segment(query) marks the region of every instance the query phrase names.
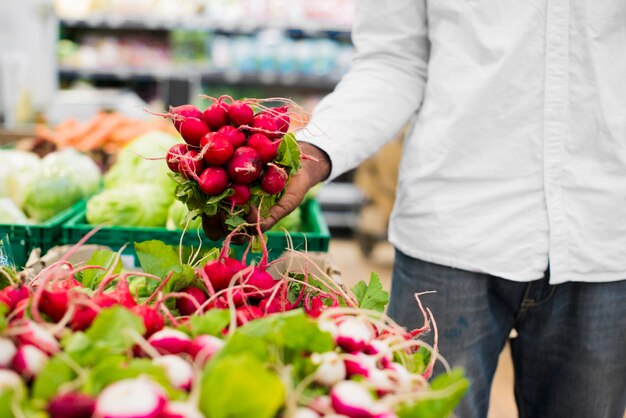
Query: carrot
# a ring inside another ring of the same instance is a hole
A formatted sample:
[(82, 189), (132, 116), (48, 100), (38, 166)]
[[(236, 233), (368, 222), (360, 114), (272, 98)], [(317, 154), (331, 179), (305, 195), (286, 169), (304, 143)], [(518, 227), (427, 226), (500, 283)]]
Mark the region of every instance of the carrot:
[(111, 134), (119, 125), (123, 124), (125, 120), (123, 116), (119, 114), (109, 114), (106, 118), (102, 118), (96, 126), (82, 137), (75, 145), (78, 150), (85, 151), (91, 150), (102, 147), (103, 145)]

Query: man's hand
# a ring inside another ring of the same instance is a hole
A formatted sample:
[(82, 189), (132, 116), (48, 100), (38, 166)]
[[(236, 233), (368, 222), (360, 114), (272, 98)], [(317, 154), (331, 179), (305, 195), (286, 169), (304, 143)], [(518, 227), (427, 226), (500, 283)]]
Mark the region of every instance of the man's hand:
[[(329, 176), (331, 169), (330, 161), (326, 153), (311, 144), (300, 142), (301, 152), (308, 157), (303, 158), (300, 170), (288, 181), (284, 195), (270, 211), (269, 216), (261, 221), (261, 227), (263, 231), (268, 230), (281, 219), (290, 213), (298, 207), (309, 189), (325, 179)], [(215, 241), (225, 236), (227, 233), (223, 217), (219, 216), (209, 218), (203, 215), (203, 228), (205, 233), (210, 239)], [(257, 212), (253, 209), (246, 220), (252, 224), (257, 222)]]
[[(308, 143), (300, 142), (301, 152), (308, 157), (303, 158), (300, 170), (288, 181), (284, 195), (270, 210), (269, 216), (261, 220), (261, 229), (266, 232), (281, 219), (290, 213), (298, 207), (309, 190), (318, 183), (324, 180), (329, 176), (331, 169), (331, 164), (327, 154), (318, 148)], [(257, 222), (257, 212), (252, 211), (248, 219), (251, 223)]]

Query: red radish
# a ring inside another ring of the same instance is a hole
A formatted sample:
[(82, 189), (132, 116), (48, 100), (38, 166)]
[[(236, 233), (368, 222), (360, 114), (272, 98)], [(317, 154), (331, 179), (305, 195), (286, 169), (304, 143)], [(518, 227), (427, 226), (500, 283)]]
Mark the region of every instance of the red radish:
[(16, 338), (19, 345), (32, 345), (49, 354), (54, 354), (59, 351), (60, 347), (58, 342), (53, 335), (40, 325), (29, 320), (12, 323), (11, 327), (15, 326), (15, 327), (20, 329), (20, 332)]
[(311, 356), (311, 361), (318, 366), (315, 372), (314, 377), (316, 382), (326, 386), (331, 386), (346, 379), (346, 370), (344, 361), (339, 356), (336, 352), (331, 351), (322, 354), (314, 353)]
[(164, 326), (164, 320), (163, 318), (156, 308), (146, 305), (137, 305), (130, 309), (134, 313), (143, 318), (144, 324), (146, 331), (145, 336), (148, 337), (161, 330)]
[(259, 154), (261, 158), (262, 163), (265, 164), (275, 159), (277, 155), (280, 142), (281, 140), (273, 141), (266, 135), (262, 133), (254, 133), (248, 138), (247, 145), (248, 146), (255, 149)]
[(234, 205), (244, 205), (249, 201), (251, 197), (251, 193), (250, 189), (248, 185), (238, 184), (233, 184), (230, 186), (234, 189), (234, 194), (226, 198), (228, 202)]
[(202, 366), (224, 346), (224, 341), (217, 337), (210, 335), (200, 335), (193, 339), (188, 352), (192, 357), (195, 362)]
[(188, 117), (179, 123), (177, 128), (179, 132), (187, 144), (197, 147), (200, 145), (200, 141), (203, 136), (210, 132), (210, 128), (208, 126), (204, 121), (199, 118), (195, 117)]
[(11, 364), (14, 357), (17, 352), (17, 349), (15, 345), (12, 340), (5, 338), (0, 337), (0, 368), (8, 368)]
[(191, 340), (187, 334), (177, 330), (169, 328), (165, 328), (155, 333), (148, 338), (149, 344), (157, 350), (161, 354), (179, 354), (184, 352), (188, 352), (189, 348), (191, 345)]
[(273, 287), (276, 283), (272, 276), (263, 268), (259, 266), (255, 266), (250, 274), (246, 276), (244, 282), (246, 285), (255, 287), (257, 289), (246, 291), (247, 295), (250, 297), (261, 298), (269, 293)]
[(319, 418), (320, 416), (318, 413), (311, 409), (304, 407), (298, 407), (292, 417), (293, 418)]
[(369, 377), (371, 370), (376, 369), (376, 359), (365, 354), (360, 352), (356, 352), (349, 358), (345, 359), (345, 363), (346, 371), (348, 377), (356, 376), (360, 376)]
[(376, 394), (380, 397), (384, 396), (397, 389), (396, 383), (395, 383), (387, 372), (376, 368), (370, 370), (366, 380), (370, 385), (376, 389)]
[(13, 389), (17, 391), (23, 389), (23, 382), (19, 375), (15, 371), (11, 370), (0, 369), (0, 394), (2, 394), (8, 389)]
[(218, 195), (224, 192), (228, 186), (228, 177), (224, 168), (209, 166), (200, 174), (198, 184), (202, 191), (209, 196)]
[(374, 337), (371, 326), (362, 319), (355, 317), (349, 317), (342, 320), (338, 325), (336, 340), (336, 343), (347, 352), (357, 352), (362, 351), (367, 347)]
[(23, 345), (18, 348), (12, 362), (12, 368), (26, 379), (31, 379), (37, 375), (49, 360), (48, 356), (40, 349), (32, 345)]
[(283, 301), (278, 297), (274, 297), (270, 302), (270, 296), (263, 299), (259, 302), (258, 307), (266, 314), (282, 312), (293, 309), (292, 305), (287, 301)]
[(262, 165), (260, 154), (253, 148), (246, 146), (242, 146), (234, 151), (233, 155), (227, 165), (227, 170), (229, 178), (235, 183), (240, 184), (247, 184), (257, 179), (261, 173)]
[(196, 312), (197, 308), (201, 305), (207, 300), (207, 296), (205, 292), (201, 289), (193, 286), (186, 287), (180, 291), (187, 294), (197, 302), (197, 305), (193, 303), (194, 302), (187, 298), (179, 298), (176, 302), (176, 306), (180, 314), (187, 316), (192, 315)]
[(347, 380), (339, 382), (333, 386), (330, 393), (333, 409), (338, 413), (351, 418), (372, 418), (376, 403), (373, 397), (366, 387), (354, 381)]
[(144, 377), (137, 377), (139, 378), (121, 380), (113, 383), (105, 388), (100, 394), (97, 399), (95, 409), (94, 418), (158, 418), (166, 405), (166, 395), (164, 391), (161, 387)]
[(4, 302), (8, 306), (11, 311), (15, 309), (18, 303), (23, 300), (28, 299), (30, 295), (30, 291), (28, 287), (24, 286), (16, 287), (8, 286), (0, 291), (0, 301)]
[(238, 307), (248, 303), (247, 299), (247, 295), (241, 288), (236, 288), (218, 297), (215, 301), (209, 303), (209, 309), (229, 309), (231, 301), (235, 307)]
[(237, 307), (236, 311), (236, 315), (237, 325), (241, 326), (255, 319), (261, 318), (263, 316), (263, 312), (258, 307), (247, 305)]
[(316, 318), (320, 316), (322, 311), (325, 306), (323, 298), (321, 295), (317, 295), (317, 296), (310, 298), (305, 299), (304, 308), (305, 312), (311, 317)]
[(258, 132), (263, 134), (269, 138), (274, 139), (281, 135), (277, 125), (276, 120), (273, 116), (266, 114), (259, 114), (254, 117), (250, 130), (250, 131), (254, 132)]
[(70, 327), (75, 331), (81, 331), (87, 329), (92, 323), (97, 316), (99, 311), (96, 311), (92, 305), (94, 304), (101, 308), (111, 307), (119, 303), (116, 299), (106, 294), (98, 294), (91, 299), (90, 304), (88, 304), (78, 306), (70, 321)]
[(185, 178), (190, 179), (195, 179), (205, 168), (205, 164), (204, 160), (200, 157), (198, 151), (191, 150), (181, 157), (179, 164), (179, 171)]
[(153, 359), (153, 363), (159, 366), (163, 367), (170, 382), (176, 389), (189, 390), (193, 384), (194, 372), (192, 366), (181, 357), (174, 355), (165, 355)]
[(189, 150), (188, 146), (184, 144), (176, 144), (171, 147), (168, 152), (166, 156), (166, 162), (170, 170), (176, 173), (180, 172), (180, 168), (179, 165), (182, 159), (182, 156), (186, 154)]
[(165, 409), (158, 418), (205, 418), (205, 416), (199, 411), (197, 407), (188, 402), (174, 401), (176, 402), (170, 402), (166, 405)]
[(290, 124), (290, 118), (288, 108), (287, 106), (281, 106), (283, 107), (278, 107), (271, 109), (271, 112), (267, 112), (274, 115), (276, 119), (277, 126), (279, 131), (284, 134), (288, 132)]
[(210, 261), (203, 267), (204, 271), (208, 277), (210, 282), (216, 292), (217, 291), (222, 290), (228, 287), (234, 275), (246, 267), (238, 260), (225, 256), (221, 255), (218, 259)]
[(254, 118), (254, 112), (252, 108), (244, 101), (234, 101), (229, 107), (228, 112), (230, 119), (235, 126), (247, 125), (251, 124)]
[(129, 309), (137, 305), (135, 300), (130, 292), (129, 286), (127, 280), (121, 278), (116, 285), (114, 291), (108, 294), (116, 300), (118, 304)]
[(95, 408), (96, 400), (90, 396), (82, 393), (71, 392), (68, 393), (56, 395), (50, 402), (47, 407), (47, 411), (50, 417), (51, 418), (89, 418), (93, 415)]
[(211, 105), (206, 108), (202, 114), (202, 118), (207, 125), (213, 130), (216, 130), (223, 126), (228, 125), (229, 121), (229, 113), (228, 115), (229, 105), (222, 101), (217, 101)]
[(71, 289), (83, 287), (83, 285), (72, 277), (53, 283), (48, 289), (43, 290), (38, 306), (39, 310), (48, 315), (52, 320), (56, 322), (60, 321), (67, 311), (69, 300), (71, 297)]
[(372, 340), (368, 346), (364, 349), (364, 353), (375, 356), (379, 359), (380, 365), (385, 368), (389, 366), (393, 360), (393, 352), (390, 348), (388, 344), (382, 341), (378, 340)]
[(200, 145), (204, 154), (204, 159), (208, 164), (215, 165), (221, 165), (227, 162), (233, 154), (234, 149), (229, 139), (218, 132), (210, 132), (201, 138)]
[(395, 385), (398, 391), (402, 391), (409, 392), (413, 391), (416, 381), (416, 376), (410, 372), (402, 365), (398, 363), (393, 362), (388, 365), (387, 369), (394, 372), (391, 378)]
[(183, 121), (187, 118), (202, 118), (202, 112), (196, 107), (189, 104), (174, 107), (170, 107), (169, 113), (173, 119), (174, 124), (176, 129), (180, 131), (180, 126)]
[(234, 149), (244, 145), (246, 141), (246, 137), (245, 133), (238, 129), (230, 125), (226, 125), (221, 127), (217, 132), (221, 134), (227, 138), (230, 142)]
[(287, 172), (281, 167), (277, 165), (269, 163), (261, 179), (261, 186), (264, 191), (270, 194), (277, 194), (283, 191), (286, 185), (288, 178)]

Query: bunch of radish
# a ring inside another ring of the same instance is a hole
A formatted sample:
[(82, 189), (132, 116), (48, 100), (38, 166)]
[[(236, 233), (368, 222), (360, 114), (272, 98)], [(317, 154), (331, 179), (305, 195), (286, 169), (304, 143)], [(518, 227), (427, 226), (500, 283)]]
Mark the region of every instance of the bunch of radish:
[(270, 107), (264, 105), (272, 99), (249, 99), (235, 100), (227, 96), (222, 96), (203, 110), (189, 104), (171, 108), (164, 116), (171, 119), (185, 143), (175, 145), (167, 152), (166, 161), (177, 184), (176, 197), (187, 205), (192, 217), (203, 215), (213, 216), (221, 212), (228, 221), (227, 225), (233, 228), (250, 210), (251, 206), (260, 209), (263, 216), (281, 196), (289, 179), (300, 167), (301, 155), (293, 134), (288, 133), (291, 119), (288, 106)]
[[(261, 346), (273, 355), (255, 363), (285, 395), (272, 413), (261, 417), (299, 418), (318, 417), (383, 418), (410, 416), (399, 411), (426, 396), (445, 399), (451, 405), (465, 381), (459, 379), (439, 394), (431, 391), (428, 381), (436, 358), (436, 327), (433, 354), (427, 360), (415, 362), (415, 356), (429, 345), (416, 338), (431, 329), (432, 317), (416, 300), (426, 320), (423, 327), (410, 332), (400, 327), (383, 314), (384, 304), (372, 305), (372, 300), (386, 300), (387, 295), (378, 282), (362, 283), (350, 294), (324, 273), (273, 271), (262, 236), (263, 255), (258, 263), (250, 265), (229, 255), (229, 245), (236, 231), (228, 237), (216, 258), (191, 265), (192, 284), (177, 287), (173, 280), (182, 280), (180, 265), (159, 276), (145, 272), (123, 272), (114, 269), (115, 263), (71, 265), (68, 259), (80, 245), (30, 279), (9, 277), (10, 285), (0, 290), (0, 416), (46, 414), (51, 418), (121, 418), (140, 417), (163, 418), (191, 418), (211, 416), (211, 398), (260, 399), (249, 391), (263, 388), (219, 381), (212, 388), (207, 377), (232, 355), (255, 356)], [(135, 282), (139, 278), (154, 282), (154, 289), (140, 297)], [(281, 336), (281, 320), (301, 325)], [(200, 319), (220, 318), (210, 328), (197, 328)], [(255, 349), (241, 351), (241, 339), (255, 347), (255, 337), (260, 340)], [(226, 410), (223, 416), (244, 417), (250, 414)], [(314, 333), (311, 341), (298, 336), (298, 332)], [(428, 416), (446, 416), (443, 410)], [(98, 272), (98, 280), (86, 280)], [(240, 379), (256, 378), (255, 374)]]

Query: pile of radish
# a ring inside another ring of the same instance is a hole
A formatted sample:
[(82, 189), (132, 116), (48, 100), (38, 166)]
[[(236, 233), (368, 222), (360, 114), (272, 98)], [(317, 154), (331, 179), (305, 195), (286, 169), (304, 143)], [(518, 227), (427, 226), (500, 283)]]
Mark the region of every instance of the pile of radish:
[(214, 102), (203, 110), (189, 104), (171, 108), (168, 113), (161, 115), (171, 119), (185, 143), (172, 146), (165, 156), (168, 166), (174, 174), (173, 178), (178, 184), (175, 197), (187, 205), (191, 218), (201, 215), (213, 216), (221, 212), (231, 228), (241, 223), (252, 206), (261, 210), (262, 216), (280, 198), (291, 175), (297, 171), (300, 165), (301, 154), (294, 137), (289, 131), (291, 117), (288, 106), (268, 107), (264, 104), (275, 99), (248, 99), (236, 100), (224, 95), (218, 99), (210, 98)]
[(423, 313), (425, 326), (409, 332), (396, 324), (382, 313), (389, 297), (374, 274), (368, 284), (361, 282), (349, 293), (313, 265), (305, 271), (278, 271), (267, 260), (267, 250), (257, 265), (229, 257), (229, 236), (221, 249), (193, 255), (186, 261), (172, 248), (156, 240), (134, 244), (144, 272), (123, 272), (118, 253), (100, 251), (83, 263), (72, 265), (68, 260), (72, 252), (30, 278), (25, 271), (16, 275), (0, 269), (1, 283), (7, 284), (0, 292), (0, 416), (68, 418), (137, 418), (316, 417), (383, 418), (420, 416), (447, 417), (468, 386), (460, 371), (453, 370), (427, 382), (439, 357), (436, 349), (418, 338), (426, 332), (436, 332), (430, 312), (416, 299), (416, 314)]

